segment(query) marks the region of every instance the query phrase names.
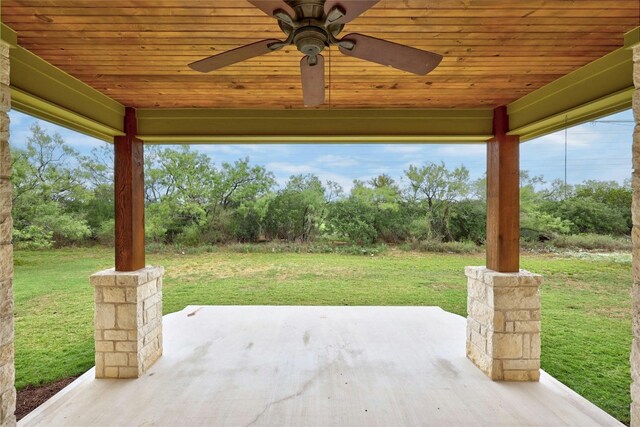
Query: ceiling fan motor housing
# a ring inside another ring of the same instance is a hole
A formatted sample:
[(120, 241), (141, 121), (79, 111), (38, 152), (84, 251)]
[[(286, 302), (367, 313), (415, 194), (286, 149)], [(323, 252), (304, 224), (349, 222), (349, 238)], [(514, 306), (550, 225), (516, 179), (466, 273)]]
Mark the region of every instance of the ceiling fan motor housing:
[(295, 30), (293, 41), (299, 51), (308, 56), (316, 56), (328, 45), (328, 35), (323, 28), (316, 26), (306, 26)]
[(296, 17), (295, 17), (298, 21), (306, 19), (321, 19), (324, 14), (324, 8), (325, 0), (285, 0), (285, 4), (286, 3), (295, 11)]

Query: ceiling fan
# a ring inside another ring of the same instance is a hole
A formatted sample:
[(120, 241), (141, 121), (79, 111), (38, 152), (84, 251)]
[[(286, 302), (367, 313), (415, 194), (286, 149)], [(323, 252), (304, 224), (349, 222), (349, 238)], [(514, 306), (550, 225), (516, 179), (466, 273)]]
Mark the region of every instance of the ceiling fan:
[(189, 67), (196, 71), (206, 73), (255, 57), (275, 51), (292, 44), (305, 55), (300, 62), (304, 106), (315, 106), (323, 104), (325, 99), (324, 74), (324, 59), (321, 53), (329, 45), (336, 45), (343, 54), (392, 67), (419, 75), (425, 75), (438, 66), (442, 59), (441, 55), (369, 36), (354, 33), (338, 38), (338, 35), (346, 24), (376, 4), (380, 0), (247, 0), (252, 4), (267, 14), (277, 19), (278, 24), (286, 36), (285, 40), (267, 39), (240, 47), (190, 63)]

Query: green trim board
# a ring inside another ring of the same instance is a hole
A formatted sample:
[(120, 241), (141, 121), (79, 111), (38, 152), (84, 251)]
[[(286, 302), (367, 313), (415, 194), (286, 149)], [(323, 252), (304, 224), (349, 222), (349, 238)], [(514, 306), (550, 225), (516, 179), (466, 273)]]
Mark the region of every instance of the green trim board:
[(640, 27), (636, 27), (636, 28), (629, 31), (624, 35), (624, 44), (625, 48), (629, 49), (633, 48), (638, 45), (640, 45)]
[(271, 136), (208, 136), (196, 137), (192, 135), (174, 135), (166, 137), (153, 135), (140, 138), (147, 144), (264, 144), (480, 144), (484, 144), (492, 136), (458, 137), (434, 135), (384, 137), (379, 135), (368, 135), (356, 136), (334, 135), (330, 137), (297, 135)]
[(362, 142), (383, 143), (406, 142), (484, 142), (492, 135), (492, 109), (454, 110), (432, 109), (424, 110), (376, 109), (362, 110), (234, 110), (212, 109), (138, 109), (137, 113), (139, 138), (146, 142), (155, 143), (229, 142), (240, 143), (272, 142), (295, 143), (320, 142), (331, 143)]
[(17, 47), (18, 43), (17, 42), (17, 33), (6, 25), (2, 24), (0, 27), (0, 34), (2, 42), (7, 43), (11, 48)]
[(508, 105), (511, 135), (520, 135), (523, 141), (563, 129), (566, 126), (571, 126), (630, 108), (633, 85), (632, 73), (633, 69), (632, 51), (623, 47), (515, 101)]
[(11, 104), (13, 109), (82, 133), (108, 142), (113, 142), (114, 136), (124, 134), (117, 129), (107, 126), (100, 122), (90, 119), (45, 100), (12, 87), (11, 90)]
[[(12, 105), (15, 109), (92, 136), (112, 142), (114, 136), (123, 134), (124, 106), (56, 67), (20, 46), (10, 49), (10, 79), (12, 91)], [(13, 30), (2, 23), (2, 41), (10, 41)]]
[(631, 99), (634, 89), (629, 88), (596, 100), (583, 104), (571, 109), (555, 114), (537, 122), (529, 123), (508, 133), (511, 135), (520, 135), (521, 142), (527, 141), (550, 133), (562, 130), (566, 127), (574, 126), (594, 120), (612, 114), (626, 110), (631, 107)]

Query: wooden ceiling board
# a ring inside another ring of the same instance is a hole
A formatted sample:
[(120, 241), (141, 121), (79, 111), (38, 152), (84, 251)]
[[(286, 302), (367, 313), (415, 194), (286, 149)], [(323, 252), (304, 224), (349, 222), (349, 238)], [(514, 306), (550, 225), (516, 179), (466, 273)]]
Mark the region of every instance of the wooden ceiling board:
[[(511, 102), (623, 46), (624, 33), (640, 25), (640, 6), (638, 0), (381, 0), (377, 5), (347, 25), (342, 34), (358, 32), (442, 54), (444, 59), (438, 68), (426, 76), (417, 76), (379, 65), (343, 56), (335, 47), (324, 53), (327, 82), (327, 98), (332, 108), (487, 108)], [(276, 21), (244, 0), (125, 0), (100, 1), (62, 0), (2, 0), (2, 21), (17, 32), (20, 45), (124, 105), (140, 108), (255, 108), (280, 109), (303, 108), (299, 72), (300, 52), (291, 47), (204, 75), (187, 68), (189, 62), (265, 38), (283, 38)]]

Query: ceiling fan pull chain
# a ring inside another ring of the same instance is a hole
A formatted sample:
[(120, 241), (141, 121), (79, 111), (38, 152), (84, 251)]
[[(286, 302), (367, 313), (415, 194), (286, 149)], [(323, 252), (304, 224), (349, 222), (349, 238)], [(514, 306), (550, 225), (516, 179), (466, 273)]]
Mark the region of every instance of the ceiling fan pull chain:
[(332, 93), (332, 54), (331, 47), (328, 48), (329, 58), (329, 76), (328, 93), (329, 91), (328, 98), (328, 107), (329, 111), (331, 111), (332, 105), (331, 101), (333, 100), (331, 99)]

